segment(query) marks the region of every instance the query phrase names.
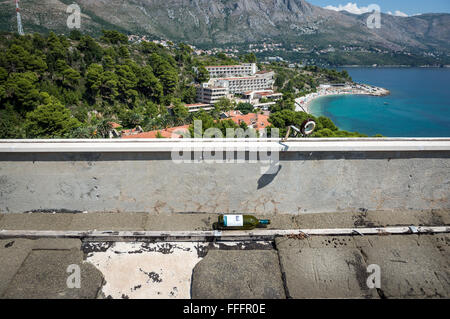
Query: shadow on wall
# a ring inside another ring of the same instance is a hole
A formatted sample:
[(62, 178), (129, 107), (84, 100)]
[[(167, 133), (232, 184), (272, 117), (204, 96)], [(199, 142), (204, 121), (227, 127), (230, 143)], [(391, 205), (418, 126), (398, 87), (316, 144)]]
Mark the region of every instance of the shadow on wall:
[(282, 169), (282, 165), (280, 165), (279, 164), (278, 169), (275, 174), (265, 174), (261, 176), (258, 180), (257, 187), (258, 190), (263, 188), (272, 183), (281, 170)]

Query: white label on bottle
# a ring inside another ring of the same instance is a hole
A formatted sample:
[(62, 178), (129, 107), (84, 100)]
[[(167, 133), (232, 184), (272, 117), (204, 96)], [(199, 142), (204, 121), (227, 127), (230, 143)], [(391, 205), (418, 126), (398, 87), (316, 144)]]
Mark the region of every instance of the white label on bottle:
[(224, 225), (227, 227), (242, 227), (243, 225), (243, 215), (224, 215)]

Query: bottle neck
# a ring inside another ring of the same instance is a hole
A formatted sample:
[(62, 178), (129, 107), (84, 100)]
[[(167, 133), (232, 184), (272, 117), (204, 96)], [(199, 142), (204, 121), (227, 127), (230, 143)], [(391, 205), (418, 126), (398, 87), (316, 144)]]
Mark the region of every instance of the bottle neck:
[(262, 225), (266, 225), (270, 224), (270, 221), (266, 219), (261, 219), (260, 221), (259, 219), (259, 224)]

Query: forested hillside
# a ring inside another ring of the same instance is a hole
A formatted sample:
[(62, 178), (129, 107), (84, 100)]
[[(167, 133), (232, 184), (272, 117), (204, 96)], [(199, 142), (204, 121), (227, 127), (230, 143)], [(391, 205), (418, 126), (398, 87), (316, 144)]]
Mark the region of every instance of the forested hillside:
[[(233, 63), (256, 61), (254, 55), (243, 55), (238, 62), (221, 54), (214, 56), (194, 56), (190, 47), (184, 44), (172, 45), (168, 48), (149, 42), (130, 44), (126, 36), (116, 31), (103, 31), (103, 37), (96, 39), (75, 31), (68, 37), (51, 33), (45, 37), (38, 34), (23, 36), (5, 33), (0, 36), (0, 138), (106, 138), (110, 130), (112, 121), (119, 123), (124, 128), (133, 128), (139, 125), (146, 131), (192, 123), (193, 117), (207, 119), (213, 126), (221, 111), (236, 107), (229, 101), (221, 101), (210, 114), (189, 114), (183, 103), (194, 103), (196, 94), (195, 83), (209, 80), (205, 65)], [(270, 66), (276, 71), (280, 90), (286, 95), (273, 111), (293, 110), (293, 98), (315, 89), (319, 81), (339, 81), (346, 78), (346, 74), (322, 69), (289, 71), (281, 66)]]

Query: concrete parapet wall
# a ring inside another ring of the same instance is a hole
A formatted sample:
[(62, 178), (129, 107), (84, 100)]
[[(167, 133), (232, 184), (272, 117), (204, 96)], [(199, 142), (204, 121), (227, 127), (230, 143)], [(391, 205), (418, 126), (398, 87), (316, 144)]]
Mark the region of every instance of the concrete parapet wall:
[(232, 149), (239, 150), (257, 149), (269, 146), (280, 151), (277, 173), (272, 175), (261, 173), (266, 163), (190, 163), (176, 164), (172, 161), (171, 150), (182, 145), (192, 147), (196, 150), (225, 142), (221, 140), (195, 142), (191, 140), (177, 141), (162, 140), (94, 141), (0, 141), (0, 213), (19, 213), (33, 211), (148, 212), (158, 214), (192, 212), (219, 213), (288, 213), (293, 214), (340, 211), (373, 210), (450, 209), (450, 139), (323, 139), (303, 139), (281, 143), (275, 140), (264, 142), (253, 140), (245, 142), (238, 140), (232, 143)]

